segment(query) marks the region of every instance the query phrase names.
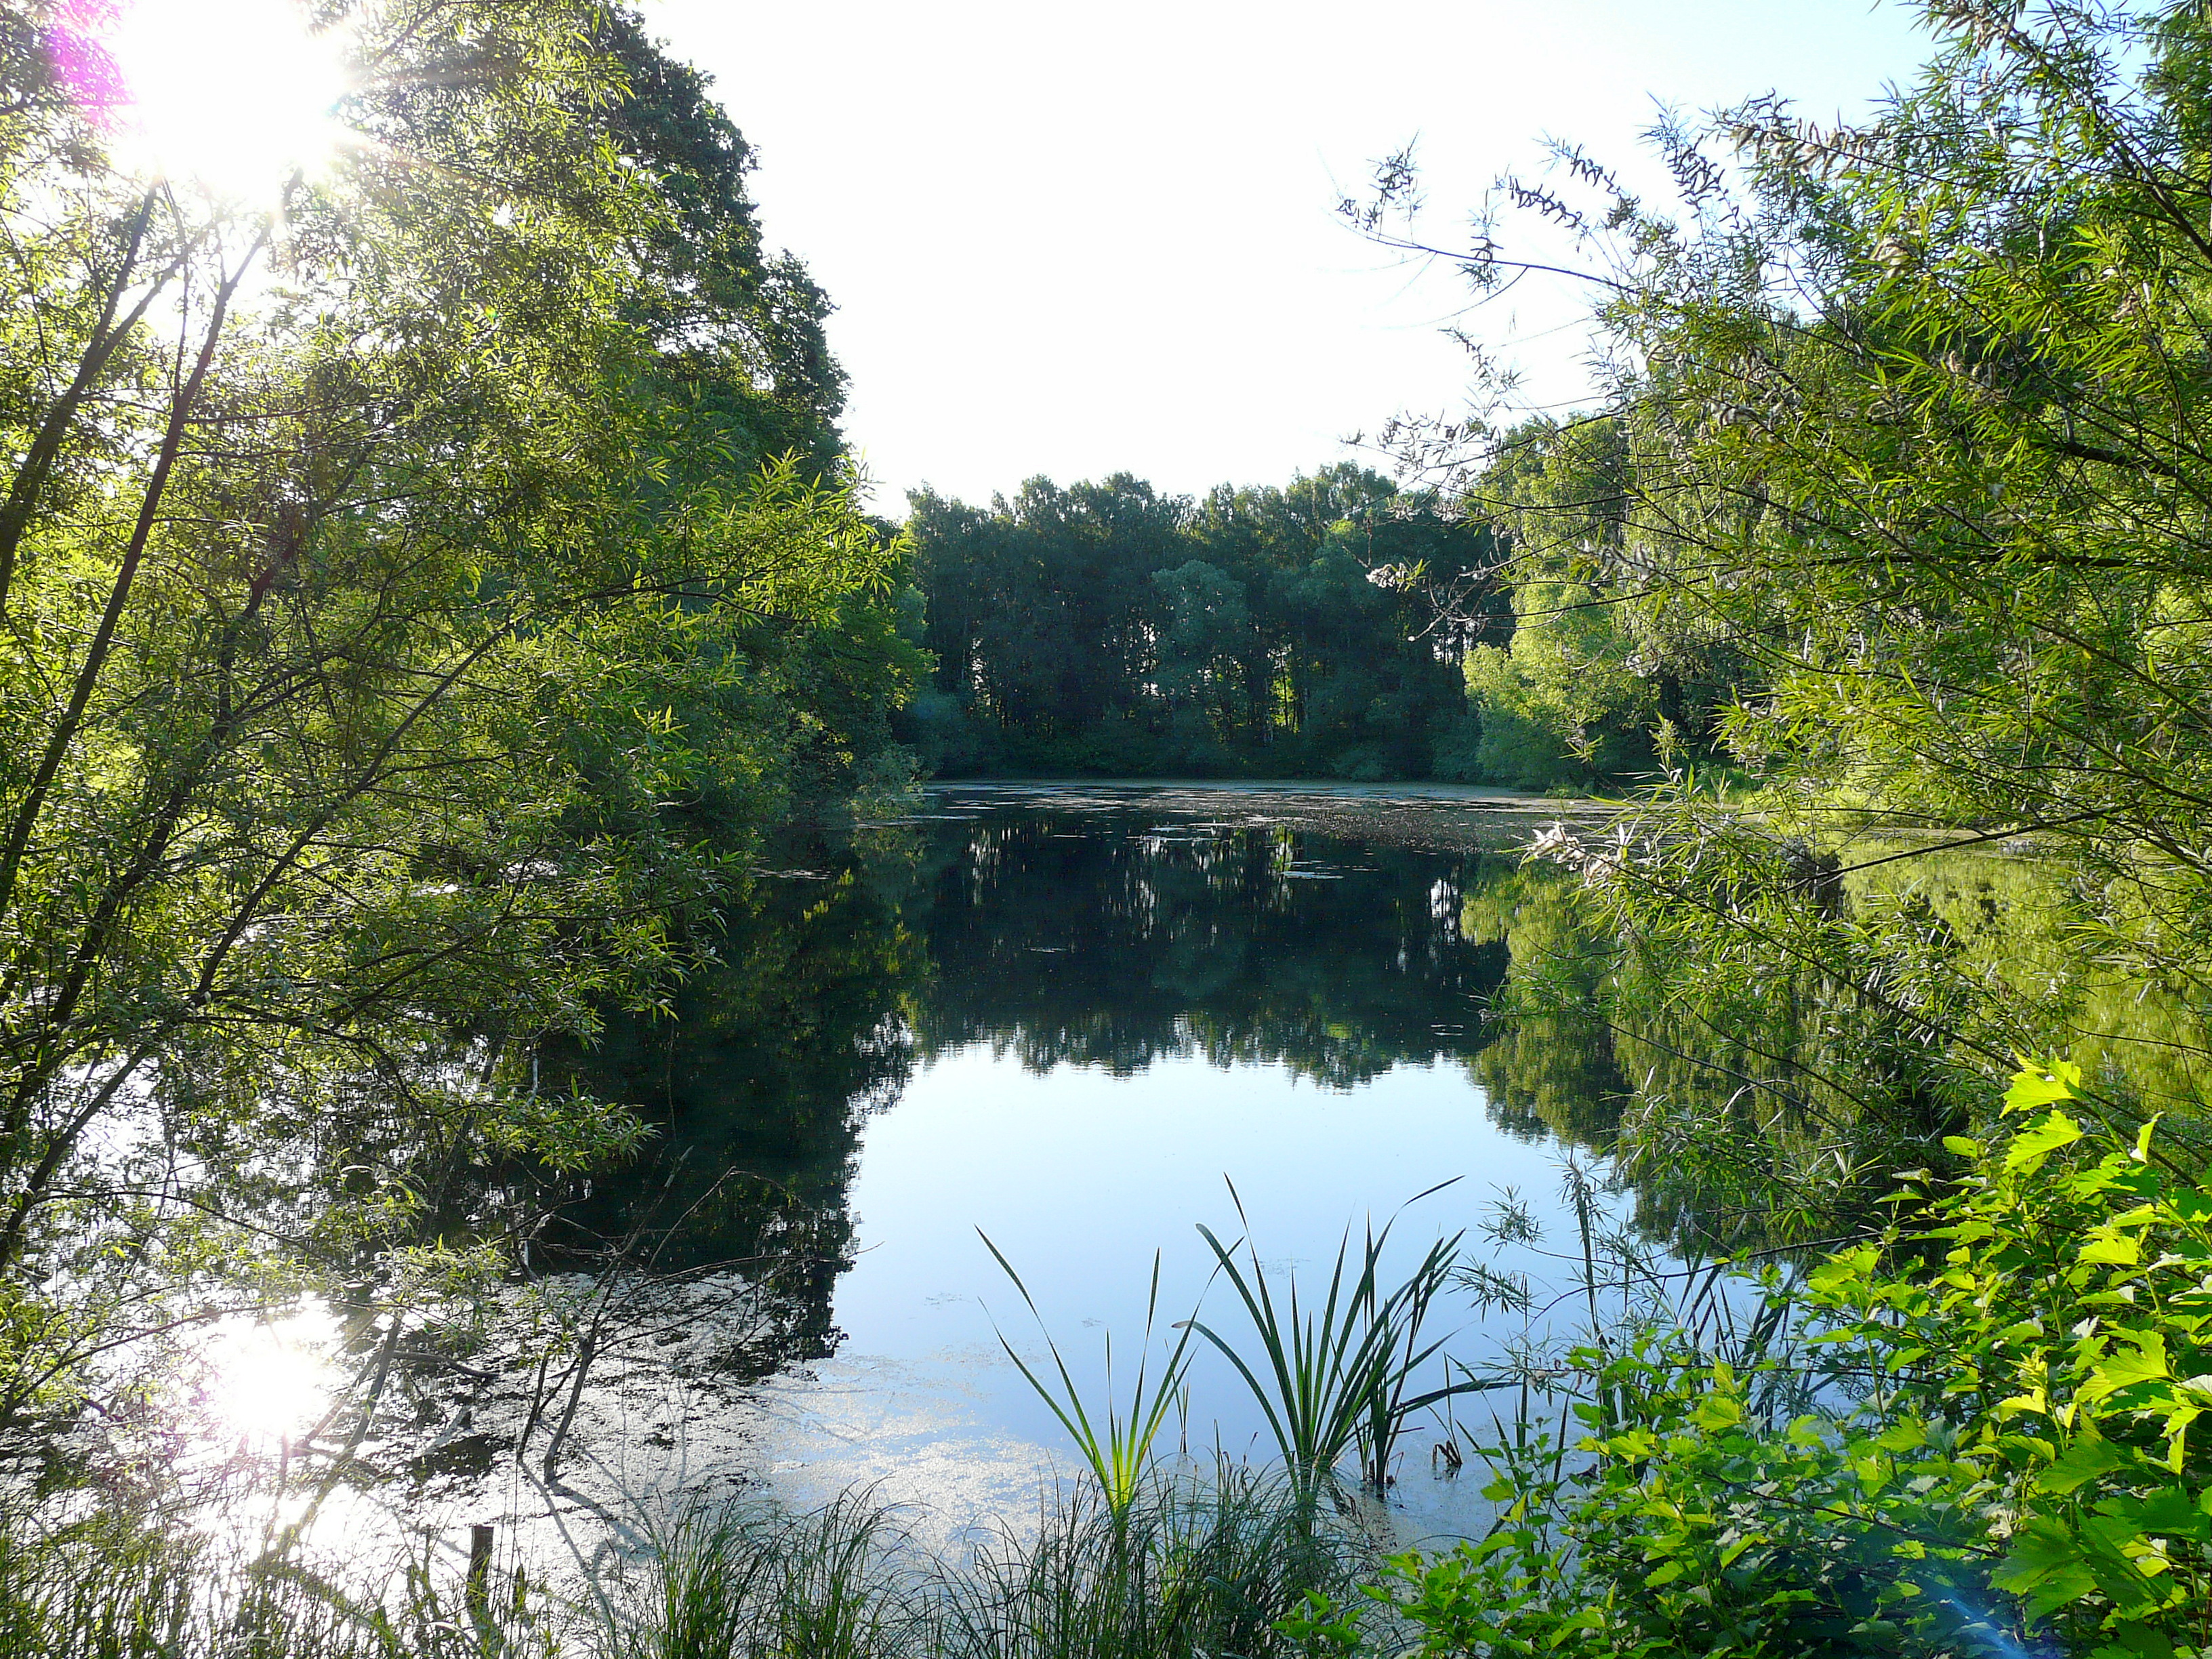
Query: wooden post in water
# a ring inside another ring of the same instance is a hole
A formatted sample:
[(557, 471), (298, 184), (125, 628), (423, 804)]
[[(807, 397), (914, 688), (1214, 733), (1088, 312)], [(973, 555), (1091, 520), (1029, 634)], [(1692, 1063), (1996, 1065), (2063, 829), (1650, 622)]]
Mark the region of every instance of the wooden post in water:
[(489, 1617), (489, 1581), (495, 1529), (490, 1523), (477, 1523), (471, 1526), (470, 1552), (465, 1588), (465, 1601), (471, 1615), (480, 1623)]

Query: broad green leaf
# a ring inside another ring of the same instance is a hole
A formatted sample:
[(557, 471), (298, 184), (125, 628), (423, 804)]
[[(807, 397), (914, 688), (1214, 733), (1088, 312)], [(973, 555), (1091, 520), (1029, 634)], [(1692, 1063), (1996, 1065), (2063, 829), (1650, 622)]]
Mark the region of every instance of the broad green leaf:
[(2130, 1329), (2114, 1334), (2124, 1345), (2093, 1367), (2079, 1394), (2085, 1402), (2094, 1403), (2124, 1390), (2146, 1384), (2172, 1380), (2164, 1334), (2155, 1330)]
[(2087, 1264), (2128, 1266), (2137, 1266), (2142, 1259), (2141, 1245), (2136, 1237), (2107, 1226), (2094, 1230), (2080, 1254), (2079, 1260)]
[(2053, 1111), (2015, 1136), (2008, 1149), (2004, 1163), (2008, 1172), (2033, 1171), (2055, 1151), (2081, 1139), (2083, 1133), (2078, 1123), (2065, 1115)]
[(2073, 1437), (2054, 1463), (2034, 1476), (2034, 1483), (2039, 1489), (2063, 1496), (2110, 1473), (2132, 1466), (2136, 1461), (2134, 1452), (2095, 1433), (2093, 1429)]
[(2083, 1078), (2079, 1066), (2062, 1060), (2044, 1066), (2022, 1060), (2022, 1069), (2013, 1076), (2002, 1107), (2006, 1115), (2015, 1115), (2074, 1098)]
[(2054, 1517), (2032, 1516), (2013, 1534), (2010, 1551), (1991, 1576), (1992, 1583), (2021, 1596), (2027, 1601), (2032, 1614), (2039, 1617), (2097, 1590), (2098, 1582), (2087, 1565), (2082, 1544), (2069, 1529)]

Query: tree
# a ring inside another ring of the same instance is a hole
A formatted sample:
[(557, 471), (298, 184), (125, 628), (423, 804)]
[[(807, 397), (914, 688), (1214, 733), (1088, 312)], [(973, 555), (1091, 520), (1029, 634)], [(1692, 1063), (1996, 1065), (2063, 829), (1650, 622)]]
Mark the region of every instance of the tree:
[[(1674, 216), (1626, 197), (1588, 157), (1564, 150), (1565, 184), (1514, 184), (1514, 198), (1586, 234), (1607, 404), (1561, 428), (1498, 434), (1485, 455), (1454, 457), (1469, 509), (1516, 527), (1517, 590), (1615, 608), (1628, 653), (1712, 700), (1717, 750), (1761, 784), (1762, 851), (1688, 799), (1654, 842), (1654, 890), (1742, 891), (1778, 870), (1776, 846), (1862, 823), (2044, 836), (2075, 865), (2083, 958), (2208, 993), (2207, 810), (2212, 800), (2212, 544), (2205, 535), (2207, 336), (2207, 92), (2212, 92), (2212, 25), (2191, 5), (2047, 3), (2031, 9), (1969, 0), (1929, 9), (1938, 48), (1923, 76), (1860, 127), (1823, 130), (1759, 100), (1699, 131), (1670, 120), (1655, 136), (1682, 192)], [(1601, 428), (1618, 434), (1614, 483), (1534, 514), (1520, 483)], [(1749, 858), (1735, 890), (1706, 868), (1684, 887), (1679, 860), (1735, 848)], [(1987, 1044), (1964, 1050), (1986, 1097), (2009, 1056)], [(1467, 258), (1480, 283), (1500, 281), (1512, 267), (1492, 243)], [(1534, 695), (1486, 659), (1485, 685)], [(1810, 935), (1775, 950), (1814, 952)]]
[(1365, 778), (1428, 775), (1439, 729), (1457, 715), (1457, 629), (1432, 630), (1408, 572), (1434, 567), (1448, 580), (1475, 568), (1489, 550), (1487, 532), (1449, 522), (1426, 498), (1402, 495), (1381, 477), (1344, 465), (1297, 480), (1287, 490), (1218, 489), (1201, 503), (1165, 497), (1126, 475), (1064, 489), (1037, 479), (987, 513), (921, 493), (911, 516), (941, 700), (925, 710), (933, 757), (969, 769), (1318, 773)]
[[(902, 672), (885, 629), (867, 665), (841, 665), (822, 641), (889, 598), (901, 556), (859, 516), (841, 471), (818, 458), (701, 469), (688, 452), (698, 405), (671, 387), (664, 318), (710, 304), (668, 259), (684, 191), (627, 165), (609, 130), (629, 89), (593, 32), (614, 27), (634, 70), (641, 48), (592, 6), (423, 0), (349, 13), (365, 82), (344, 111), (359, 137), (326, 181), (293, 180), (279, 215), (255, 216), (116, 167), (83, 71), (102, 61), (67, 6), (16, 9), (9, 27), (39, 40), (0, 113), (0, 234), (7, 238), (9, 346), (0, 416), (12, 457), (0, 541), (0, 1272), (48, 1287), (10, 1328), (9, 1407), (109, 1332), (108, 1315), (259, 1256), (270, 1238), (300, 1248), (255, 1272), (308, 1272), (313, 1248), (392, 1268), (373, 1247), (446, 1224), (457, 1172), (495, 1151), (574, 1166), (634, 1143), (633, 1119), (501, 1085), (506, 1046), (548, 1029), (589, 1030), (600, 1000), (635, 996), (703, 946), (684, 933), (732, 878), (806, 750), (845, 741)], [(735, 327), (702, 349), (732, 384), (748, 348)]]

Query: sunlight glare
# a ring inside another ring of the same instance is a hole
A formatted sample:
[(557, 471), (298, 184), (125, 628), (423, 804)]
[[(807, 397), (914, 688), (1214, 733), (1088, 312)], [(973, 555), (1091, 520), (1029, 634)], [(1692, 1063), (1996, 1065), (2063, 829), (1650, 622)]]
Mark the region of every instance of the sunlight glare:
[(269, 1445), (310, 1429), (329, 1407), (333, 1389), (333, 1372), (328, 1352), (337, 1333), (337, 1322), (326, 1310), (312, 1309), (270, 1322), (234, 1322), (217, 1333), (206, 1351), (210, 1367), (204, 1396), (209, 1410), (227, 1435), (236, 1434), (256, 1444)]
[(333, 108), (350, 86), (337, 32), (312, 33), (301, 8), (288, 0), (135, 0), (123, 13), (109, 45), (128, 96), (123, 137), (136, 161), (163, 178), (198, 184), (216, 195), (268, 205), (295, 170), (317, 171), (333, 156), (342, 131)]

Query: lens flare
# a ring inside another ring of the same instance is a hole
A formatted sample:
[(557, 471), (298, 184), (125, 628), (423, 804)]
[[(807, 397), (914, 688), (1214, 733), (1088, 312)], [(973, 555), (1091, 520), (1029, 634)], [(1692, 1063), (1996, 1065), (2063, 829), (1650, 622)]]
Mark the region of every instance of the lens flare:
[(288, 0), (135, 0), (122, 10), (104, 44), (119, 79), (120, 107), (115, 110), (118, 145), (127, 161), (153, 173), (255, 204), (270, 204), (295, 172), (316, 173), (332, 158), (343, 132), (333, 111), (351, 87), (342, 42), (332, 31), (313, 33), (303, 9)]

